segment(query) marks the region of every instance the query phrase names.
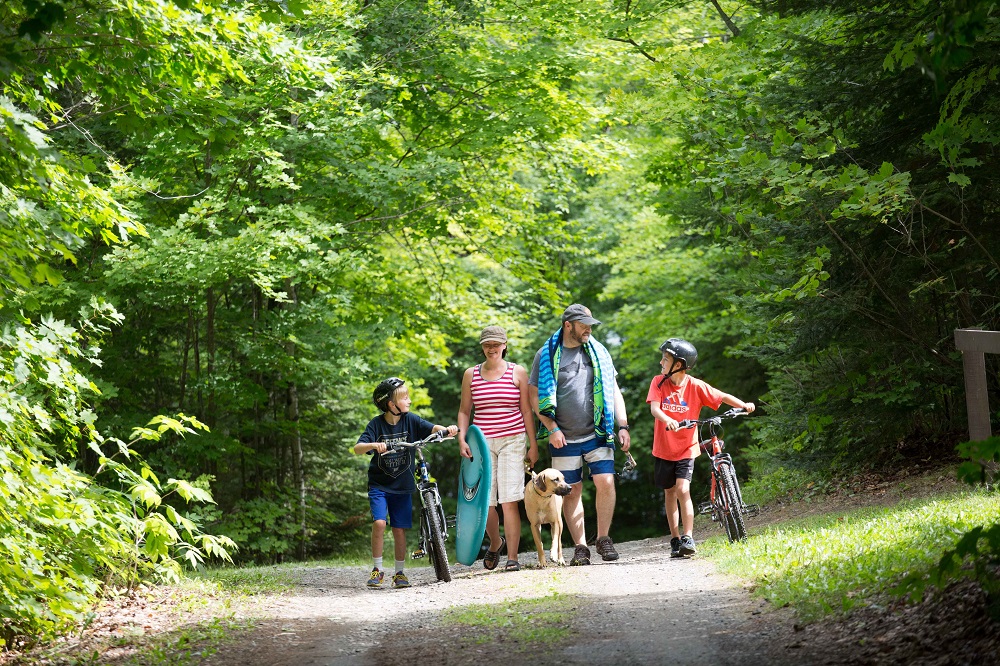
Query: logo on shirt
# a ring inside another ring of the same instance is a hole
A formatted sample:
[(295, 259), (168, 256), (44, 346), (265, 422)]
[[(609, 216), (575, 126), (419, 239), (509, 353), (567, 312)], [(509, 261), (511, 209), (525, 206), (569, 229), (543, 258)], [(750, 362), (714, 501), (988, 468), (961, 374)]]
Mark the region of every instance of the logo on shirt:
[(677, 392), (668, 396), (661, 401), (661, 409), (666, 412), (683, 413), (688, 411), (688, 403), (683, 398), (681, 393)]
[[(401, 449), (394, 451), (388, 451), (378, 456), (378, 467), (387, 475), (394, 478), (398, 477), (409, 469), (410, 465), (410, 457), (408, 449)], [(406, 434), (402, 434), (383, 437), (380, 441), (385, 443), (389, 447), (398, 442), (404, 443), (407, 441)]]

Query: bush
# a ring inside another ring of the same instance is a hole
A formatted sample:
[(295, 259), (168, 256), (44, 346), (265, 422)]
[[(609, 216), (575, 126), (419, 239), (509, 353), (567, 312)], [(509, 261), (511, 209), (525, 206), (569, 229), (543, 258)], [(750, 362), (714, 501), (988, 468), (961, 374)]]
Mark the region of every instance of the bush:
[[(118, 316), (112, 307), (94, 302), (83, 314), (81, 330), (50, 319), (7, 328), (0, 337), (0, 594), (0, 647), (17, 640), (45, 640), (81, 620), (107, 584), (130, 586), (147, 577), (177, 577), (182, 560), (195, 565), (207, 554), (229, 559), (226, 549), (234, 545), (230, 540), (202, 534), (197, 525), (165, 501), (173, 494), (184, 501), (211, 502), (208, 492), (182, 480), (171, 479), (162, 484), (131, 447), (138, 441), (191, 433), (204, 426), (191, 417), (157, 417), (146, 427), (135, 429), (131, 443), (104, 439), (95, 428), (96, 418), (86, 399), (98, 390), (73, 364), (81, 362), (98, 363), (96, 347), (92, 344)], [(98, 468), (94, 477), (81, 472), (74, 457), (86, 450), (96, 453)], [(113, 456), (106, 456), (104, 449), (115, 449)]]

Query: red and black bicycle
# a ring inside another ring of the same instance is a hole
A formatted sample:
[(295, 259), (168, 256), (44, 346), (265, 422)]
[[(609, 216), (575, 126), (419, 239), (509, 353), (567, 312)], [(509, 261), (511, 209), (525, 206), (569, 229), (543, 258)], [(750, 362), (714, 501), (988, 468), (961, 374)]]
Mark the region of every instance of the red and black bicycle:
[(681, 428), (699, 427), (699, 443), (702, 450), (709, 456), (711, 465), (711, 478), (710, 501), (699, 506), (699, 513), (711, 515), (713, 521), (722, 522), (730, 542), (744, 540), (747, 536), (744, 517), (751, 517), (759, 515), (759, 505), (748, 505), (744, 503), (736, 474), (735, 466), (730, 455), (724, 452), (722, 420), (734, 418), (747, 414), (744, 410), (735, 408), (722, 414), (705, 419), (695, 420), (689, 419), (678, 422)]

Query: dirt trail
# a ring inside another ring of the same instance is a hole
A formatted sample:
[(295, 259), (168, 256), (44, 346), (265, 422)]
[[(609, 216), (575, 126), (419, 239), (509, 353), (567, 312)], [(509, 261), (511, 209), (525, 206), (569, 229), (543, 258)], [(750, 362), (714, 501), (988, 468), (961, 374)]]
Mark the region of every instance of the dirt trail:
[[(704, 559), (671, 559), (664, 538), (620, 544), (621, 560), (611, 563), (596, 562), (589, 567), (524, 568), (519, 572), (485, 572), (478, 562), (475, 567), (455, 566), (452, 583), (437, 583), (429, 567), (409, 568), (412, 589), (365, 590), (366, 571), (355, 568), (315, 568), (304, 571), (296, 592), (254, 612), (267, 619), (256, 629), (206, 662), (215, 666), (254, 664), (275, 666), (365, 664), (411, 664), (418, 658), (434, 664), (470, 664), (497, 659), (519, 663), (542, 652), (559, 664), (645, 664), (671, 662), (679, 664), (733, 664), (754, 662), (767, 635), (759, 632), (753, 640), (732, 640), (733, 632), (759, 611), (760, 602), (752, 600)], [(441, 617), (442, 611), (471, 605), (512, 603), (522, 599), (550, 598), (558, 592), (562, 632), (557, 640), (511, 641), (502, 626), (471, 628)], [(520, 555), (524, 565), (537, 562), (533, 553)]]

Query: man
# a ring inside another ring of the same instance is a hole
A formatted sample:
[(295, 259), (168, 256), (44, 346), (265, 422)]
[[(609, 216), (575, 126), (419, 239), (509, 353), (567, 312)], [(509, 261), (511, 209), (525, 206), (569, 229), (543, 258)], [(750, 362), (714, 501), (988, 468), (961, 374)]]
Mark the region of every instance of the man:
[(601, 323), (582, 304), (573, 304), (564, 310), (561, 327), (535, 355), (529, 380), (529, 399), (541, 425), (538, 434), (539, 442), (547, 436), (553, 467), (562, 471), (573, 490), (564, 500), (563, 511), (566, 525), (576, 547), (570, 565), (589, 565), (591, 553), (586, 544), (582, 498), (582, 466), (586, 461), (596, 489), (597, 533), (596, 550), (604, 561), (617, 560), (619, 556), (609, 535), (616, 499), (614, 480), (614, 436), (617, 431), (622, 450), (628, 452), (630, 445), (629, 429), (624, 401), (617, 383), (613, 363), (606, 348), (591, 337), (592, 327)]

